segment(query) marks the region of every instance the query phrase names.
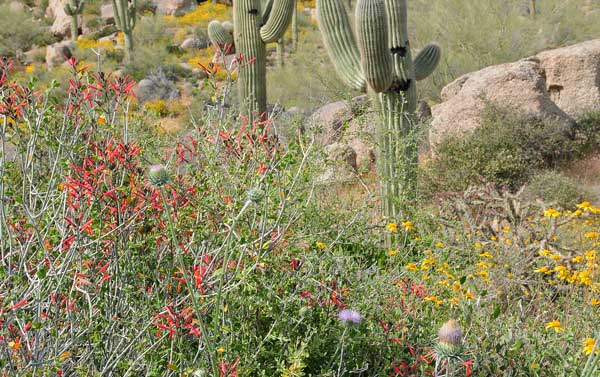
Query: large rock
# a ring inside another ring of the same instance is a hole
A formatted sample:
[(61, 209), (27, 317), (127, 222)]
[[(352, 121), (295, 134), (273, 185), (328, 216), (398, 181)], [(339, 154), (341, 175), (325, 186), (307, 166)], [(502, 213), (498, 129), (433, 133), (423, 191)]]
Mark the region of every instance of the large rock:
[(64, 41), (47, 46), (46, 51), (46, 62), (48, 69), (64, 63), (68, 59), (72, 57), (72, 50), (74, 46), (73, 42), (69, 41)]
[(190, 0), (153, 0), (153, 2), (156, 6), (156, 11), (163, 14), (168, 15), (179, 15), (183, 13), (188, 12), (194, 9), (197, 5), (196, 1)]
[(600, 111), (600, 38), (566, 47), (542, 52), (536, 56), (540, 63), (540, 67), (545, 71), (546, 85), (552, 99), (561, 109), (572, 117), (577, 118), (591, 111)]
[(110, 4), (105, 4), (101, 6), (100, 10), (101, 16), (101, 18), (105, 24), (113, 24), (115, 23), (114, 10), (113, 5), (109, 3)]
[(430, 135), (430, 141), (434, 146), (445, 136), (449, 134), (463, 134), (480, 126), (483, 118), (484, 112), (488, 104), (493, 104), (503, 108), (509, 108), (522, 115), (525, 120), (553, 120), (572, 124), (572, 119), (553, 102), (547, 87), (544, 73), (537, 59), (526, 59), (517, 62), (488, 67), (480, 71), (463, 75), (443, 89), (441, 95), (443, 102), (433, 107), (432, 112), (433, 117)]
[(71, 31), (70, 27), (71, 23), (71, 18), (65, 13), (64, 8), (68, 1), (69, 0), (50, 0), (48, 7), (46, 11), (46, 16), (54, 20), (50, 29), (51, 33), (60, 38), (70, 37)]
[(354, 114), (352, 108), (348, 102), (344, 101), (337, 101), (339, 102), (330, 103), (323, 106), (315, 111), (310, 118), (308, 123), (310, 128), (310, 131), (316, 135), (316, 141), (322, 145), (329, 145), (339, 140), (341, 136), (343, 126), (353, 118)]

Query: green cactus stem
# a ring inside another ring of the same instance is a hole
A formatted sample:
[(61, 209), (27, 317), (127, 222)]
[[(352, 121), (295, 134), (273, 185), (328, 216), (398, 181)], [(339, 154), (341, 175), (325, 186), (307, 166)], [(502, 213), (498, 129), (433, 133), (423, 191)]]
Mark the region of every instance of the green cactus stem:
[(82, 14), (84, 6), (84, 0), (70, 0), (69, 3), (64, 6), (64, 10), (67, 15), (71, 17), (71, 26), (70, 24), (71, 32), (71, 37), (73, 41), (76, 41), (79, 35), (79, 30), (78, 19), (80, 14)]
[(377, 157), (380, 180), (383, 214), (391, 220), (400, 220), (407, 210), (407, 206), (416, 196), (417, 148), (416, 137), (417, 125), (414, 119), (417, 102), (416, 81), (423, 79), (432, 73), (440, 61), (441, 49), (435, 44), (427, 45), (413, 61), (408, 38), (407, 17), (407, 0), (358, 0), (355, 10), (356, 34), (355, 39), (342, 0), (317, 0), (317, 11), (319, 24), (327, 51), (341, 80), (353, 89), (364, 91), (368, 90), (381, 114), (381, 121), (377, 128)]
[(124, 33), (125, 45), (126, 61), (131, 62), (133, 58), (132, 55), (134, 47), (133, 38), (133, 31), (135, 27), (137, 19), (137, 0), (112, 0), (115, 22), (119, 30)]
[(252, 119), (259, 117), (266, 111), (266, 44), (275, 42), (281, 38), (292, 20), (294, 0), (267, 0), (262, 2), (258, 0), (236, 0), (233, 7), (234, 19), (234, 39), (237, 53), (244, 57), (240, 63), (238, 78), (238, 94), (242, 114)]
[(282, 68), (284, 65), (284, 61), (285, 41), (283, 37), (278, 40), (276, 48), (277, 49), (276, 54), (277, 52), (277, 64), (278, 68)]
[(233, 38), (233, 25), (229, 22), (224, 22), (222, 23), (216, 20), (214, 20), (209, 23), (207, 28), (208, 34), (209, 39), (214, 47), (220, 51), (225, 52), (233, 53), (234, 51), (233, 47), (234, 43)]
[(298, 39), (299, 35), (298, 24), (298, 9), (297, 5), (298, 1), (296, 0), (294, 3), (294, 8), (292, 18), (292, 51), (296, 51), (298, 46)]

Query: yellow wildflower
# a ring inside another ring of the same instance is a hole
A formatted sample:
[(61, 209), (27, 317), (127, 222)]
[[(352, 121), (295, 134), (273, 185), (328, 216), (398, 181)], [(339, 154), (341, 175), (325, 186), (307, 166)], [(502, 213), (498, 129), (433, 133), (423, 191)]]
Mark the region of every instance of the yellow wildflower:
[(463, 296), (465, 299), (470, 300), (474, 299), (476, 297), (469, 291), (468, 291), (464, 293)]
[(492, 259), (493, 257), (489, 252), (485, 251), (483, 253), (479, 254), (480, 257), (489, 258), (487, 259)]
[(388, 231), (393, 233), (397, 232), (398, 228), (397, 224), (395, 223), (388, 223), (386, 226), (386, 227)]
[(437, 242), (436, 245), (436, 247), (441, 248), (445, 247), (444, 246), (444, 243), (440, 242)]
[(583, 256), (579, 255), (577, 256), (573, 258), (572, 257), (572, 262), (577, 263), (582, 263), (584, 260)]
[(585, 235), (585, 237), (591, 239), (598, 238), (599, 234), (600, 233), (596, 232), (592, 231), (593, 232), (587, 232)]
[(411, 221), (406, 221), (402, 223), (402, 227), (403, 226), (405, 230), (410, 231), (414, 231), (416, 229), (414, 225)]
[(439, 306), (440, 305), (443, 303), (440, 299), (435, 296), (427, 296), (422, 299), (425, 301), (431, 302)]
[(217, 350), (217, 353), (221, 354), (225, 352), (225, 349), (223, 347), (219, 347)]
[(389, 250), (388, 253), (389, 256), (392, 257), (401, 252), (400, 251), (399, 249), (392, 249), (394, 250)]
[(600, 300), (593, 298), (591, 301), (591, 305), (595, 306), (599, 306), (600, 304)]
[(489, 267), (489, 265), (484, 261), (482, 261), (476, 264), (476, 265), (483, 269), (488, 269)]
[(549, 268), (546, 266), (544, 266), (540, 268), (534, 270), (534, 272), (539, 273), (547, 273), (545, 274), (549, 273)]
[(564, 329), (561, 324), (562, 323), (558, 320), (554, 320), (548, 323), (547, 324), (545, 328), (546, 330), (547, 331), (551, 329), (552, 329), (557, 333), (561, 331), (564, 331)]
[(321, 242), (316, 242), (316, 247), (322, 250), (326, 249), (327, 247), (327, 245), (325, 243)]
[(415, 263), (409, 263), (409, 264), (405, 266), (405, 269), (409, 271), (414, 271), (412, 272), (418, 271), (418, 268)]
[(458, 281), (454, 281), (453, 286), (454, 291), (459, 291), (461, 288), (461, 283)]
[(541, 250), (537, 253), (541, 256), (549, 256), (553, 255), (553, 253), (546, 249), (542, 250)]
[[(595, 344), (595, 340), (592, 338), (586, 338), (584, 341), (584, 346), (583, 350), (586, 355), (590, 355), (594, 349)], [(597, 355), (599, 352), (598, 347), (596, 347), (595, 354)]]
[(544, 211), (544, 217), (552, 217), (556, 218), (560, 216), (562, 214), (556, 210), (552, 208), (548, 209), (549, 210)]

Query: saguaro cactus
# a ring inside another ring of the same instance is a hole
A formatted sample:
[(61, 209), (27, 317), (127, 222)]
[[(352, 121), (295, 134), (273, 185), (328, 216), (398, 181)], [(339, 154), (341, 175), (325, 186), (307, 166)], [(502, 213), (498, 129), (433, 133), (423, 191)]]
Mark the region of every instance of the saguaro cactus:
[(133, 37), (133, 31), (136, 24), (137, 16), (137, 0), (112, 0), (115, 21), (118, 29), (124, 34), (125, 44), (126, 59), (129, 63), (132, 59), (132, 53), (134, 48)]
[(355, 90), (369, 91), (375, 99), (381, 113), (382, 121), (377, 129), (378, 153), (377, 159), (381, 186), (383, 214), (391, 219), (398, 219), (403, 209), (403, 205), (416, 195), (417, 148), (414, 140), (409, 140), (415, 133), (414, 113), (417, 105), (416, 81), (424, 78), (431, 74), (439, 63), (441, 52), (439, 46), (432, 44), (426, 46), (413, 61), (408, 38), (407, 19), (407, 0), (358, 0), (355, 17), (356, 23), (356, 39), (353, 33), (342, 0), (317, 0), (317, 11), (319, 24), (328, 53), (342, 81)]
[(214, 20), (208, 24), (207, 32), (208, 30), (208, 36), (211, 42), (215, 48), (222, 52), (234, 52), (233, 47), (234, 43), (233, 34), (233, 23), (226, 21), (221, 23), (220, 21)]
[(77, 40), (79, 33), (78, 16), (83, 12), (84, 4), (84, 0), (69, 0), (71, 1), (64, 6), (64, 10), (67, 15), (71, 17), (71, 37), (73, 41)]
[(291, 21), (295, 0), (266, 0), (262, 2), (258, 0), (235, 0), (233, 5), (234, 21), (234, 39), (237, 53), (244, 57), (240, 64), (238, 79), (238, 93), (242, 114), (252, 118), (260, 115), (266, 111), (266, 44), (275, 42), (281, 38)]

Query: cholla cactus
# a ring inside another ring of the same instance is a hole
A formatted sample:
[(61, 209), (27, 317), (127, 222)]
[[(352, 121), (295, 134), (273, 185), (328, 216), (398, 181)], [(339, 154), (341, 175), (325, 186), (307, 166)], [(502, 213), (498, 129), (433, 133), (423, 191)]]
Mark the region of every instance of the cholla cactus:
[(407, 0), (359, 0), (356, 6), (356, 38), (353, 33), (342, 0), (317, 0), (317, 11), (319, 24), (328, 53), (342, 81), (355, 90), (372, 92), (379, 106), (383, 120), (378, 130), (378, 168), (381, 181), (382, 198), (384, 215), (391, 219), (397, 219), (402, 209), (401, 199), (410, 199), (416, 195), (416, 177), (417, 149), (415, 143), (407, 139), (416, 132), (413, 117), (417, 103), (416, 81), (425, 78), (432, 73), (439, 63), (441, 52), (439, 46), (432, 44), (425, 47), (413, 62), (408, 38), (407, 19)]
[(137, 0), (112, 0), (115, 21), (118, 29), (124, 34), (125, 44), (126, 60), (131, 62), (134, 45), (133, 42), (133, 29), (135, 28), (137, 17)]
[(67, 15), (71, 17), (71, 37), (73, 41), (77, 40), (79, 33), (78, 16), (83, 12), (84, 4), (84, 0), (70, 0), (70, 2), (64, 6), (64, 10)]

